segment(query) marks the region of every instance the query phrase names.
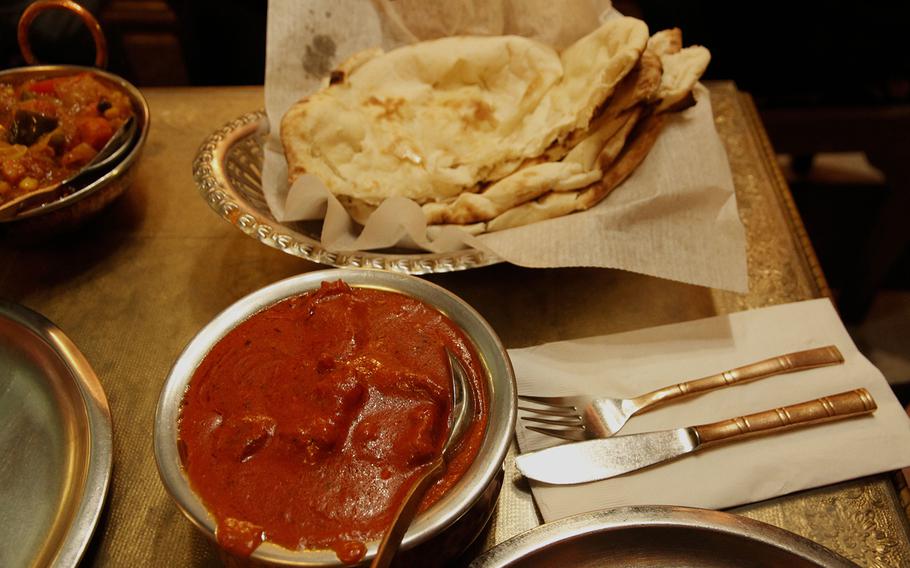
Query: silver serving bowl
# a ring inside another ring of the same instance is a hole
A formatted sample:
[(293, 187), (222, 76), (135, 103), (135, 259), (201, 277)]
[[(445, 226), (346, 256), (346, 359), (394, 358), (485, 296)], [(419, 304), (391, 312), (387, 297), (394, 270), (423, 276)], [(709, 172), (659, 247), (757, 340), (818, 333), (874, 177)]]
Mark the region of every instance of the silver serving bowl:
[(133, 167), (139, 159), (148, 135), (150, 120), (149, 107), (141, 92), (129, 82), (118, 76), (95, 68), (69, 65), (38, 65), (0, 71), (0, 82), (21, 80), (29, 77), (46, 78), (88, 72), (104, 79), (122, 89), (130, 98), (137, 123), (137, 131), (125, 156), (108, 171), (66, 196), (51, 202), (22, 212), (13, 218), (0, 220), (0, 233), (21, 236), (41, 236), (67, 230), (77, 226), (104, 208), (129, 188), (133, 177)]
[[(179, 411), (182, 399), (195, 370), (213, 346), (234, 327), (254, 314), (280, 301), (318, 288), (323, 281), (343, 280), (352, 286), (375, 288), (399, 292), (421, 300), (437, 308), (460, 327), (473, 344), (485, 368), (489, 395), (488, 424), (477, 456), (459, 481), (440, 499), (414, 521), (403, 540), (402, 550), (439, 565), (468, 547), (481, 530), (492, 512), (502, 480), (502, 464), (511, 441), (516, 415), (516, 388), (513, 370), (506, 351), (490, 325), (468, 304), (443, 288), (411, 276), (383, 271), (340, 269), (311, 272), (277, 282), (243, 298), (218, 315), (195, 336), (175, 362), (161, 392), (155, 418), (154, 437), (155, 453), (160, 476), (166, 488), (185, 515), (211, 539), (215, 539), (215, 523), (203, 504), (192, 490), (181, 464), (177, 444)], [(342, 565), (332, 550), (290, 550), (265, 542), (250, 557), (251, 564), (326, 566)], [(366, 562), (375, 555), (379, 541), (367, 543)]]
[(411, 274), (422, 274), (458, 271), (500, 263), (501, 259), (483, 251), (468, 249), (445, 253), (436, 253), (403, 249), (388, 249), (372, 251), (338, 251), (325, 248), (321, 243), (322, 221), (280, 222), (275, 219), (265, 200), (261, 174), (264, 156), (263, 149), (270, 125), (264, 111), (258, 111), (245, 114), (228, 123), (208, 137), (199, 149), (193, 164), (193, 173), (197, 186), (211, 208), (220, 216), (246, 234), (265, 245), (320, 264), (344, 268), (371, 268)]

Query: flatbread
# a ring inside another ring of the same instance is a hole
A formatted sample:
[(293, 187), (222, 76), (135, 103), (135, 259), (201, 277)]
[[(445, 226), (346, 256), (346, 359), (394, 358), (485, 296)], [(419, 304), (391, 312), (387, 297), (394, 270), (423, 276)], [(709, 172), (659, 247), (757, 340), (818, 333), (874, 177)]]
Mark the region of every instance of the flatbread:
[(656, 110), (659, 112), (678, 111), (690, 104), (681, 104), (688, 101), (694, 104), (691, 94), (693, 88), (706, 69), (710, 61), (710, 52), (702, 46), (691, 46), (674, 53), (662, 55), (661, 60), (664, 70), (657, 96), (661, 100)]
[[(573, 131), (567, 139), (556, 143), (548, 149), (542, 159), (528, 160), (513, 173), (476, 192), (463, 192), (455, 200), (424, 204), (423, 210), (429, 224), (470, 224), (491, 220), (517, 208), (524, 207), (488, 225), (488, 230), (516, 223), (522, 224), (561, 215), (571, 206), (575, 210), (586, 209), (600, 201), (627, 176), (644, 157), (660, 130), (659, 121), (653, 117), (649, 118), (637, 134), (631, 148), (623, 154), (623, 161), (614, 168), (608, 169), (626, 145), (629, 134), (646, 108), (665, 105), (678, 105), (683, 95), (691, 90), (706, 65), (700, 49), (681, 50), (682, 41), (680, 29), (674, 28), (656, 33), (652, 36), (634, 69), (623, 79), (587, 129)], [(577, 194), (577, 201), (547, 195), (544, 199), (537, 200), (546, 194), (571, 191), (589, 187), (587, 192)], [(664, 80), (663, 60), (670, 64), (668, 80)]]
[(407, 196), (420, 204), (452, 198), (489, 180), (490, 174), (519, 167), (526, 159), (541, 155), (547, 147), (573, 130), (587, 127), (599, 106), (610, 96), (618, 83), (636, 64), (649, 39), (645, 23), (631, 18), (613, 19), (559, 54), (542, 44), (517, 36), (444, 38), (358, 58), (345, 69), (335, 73), (325, 88), (292, 106), (281, 122), (281, 137), (288, 163), (290, 183), (305, 172), (315, 174), (333, 194), (377, 205), (390, 196)]
[[(641, 109), (630, 111), (656, 99), (661, 86), (662, 70), (661, 57), (678, 49), (682, 39), (678, 29), (661, 32), (651, 37), (635, 68), (620, 82), (611, 98), (601, 109), (587, 130), (574, 130), (567, 139), (551, 146), (544, 155), (548, 162), (524, 164), (516, 171), (480, 192), (462, 193), (453, 202), (424, 204), (423, 209), (429, 224), (447, 223), (466, 224), (489, 220), (551, 191), (558, 192), (578, 189), (592, 184), (603, 176), (603, 171), (621, 151), (630, 130), (635, 124)], [(549, 204), (559, 203), (557, 207), (545, 206), (543, 211), (560, 211), (567, 207), (566, 201), (549, 198)], [(531, 206), (542, 215), (537, 206)]]
[(573, 131), (563, 140), (555, 142), (545, 153), (544, 158), (553, 161), (560, 160), (573, 148), (589, 136), (591, 132), (598, 130), (600, 124), (611, 121), (623, 113), (640, 104), (653, 102), (656, 98), (661, 82), (662, 73), (661, 52), (653, 50), (650, 38), (646, 49), (642, 54), (640, 60), (633, 69), (618, 85), (613, 95), (599, 110), (595, 119), (588, 128)]
[(555, 192), (550, 192), (535, 201), (521, 205), (502, 214), (486, 224), (486, 231), (492, 232), (521, 226), (569, 214), (576, 211), (576, 202), (578, 198), (579, 192), (569, 192), (565, 193)]
[(616, 136), (607, 144), (599, 158), (603, 178), (585, 189), (569, 193), (552, 191), (533, 201), (504, 212), (486, 224), (486, 230), (491, 232), (520, 226), (591, 208), (602, 201), (636, 169), (651, 150), (665, 123), (665, 113), (681, 110), (693, 103), (692, 90), (710, 62), (710, 52), (700, 45), (682, 49), (681, 31), (677, 28), (657, 32), (650, 39), (641, 60), (646, 61), (648, 57), (658, 57), (661, 73), (657, 90), (648, 91), (641, 79), (630, 77), (625, 80), (629, 86), (620, 86), (611, 104), (622, 108), (625, 96), (634, 101), (644, 99), (653, 107), (631, 135), (627, 145), (618, 150), (620, 143), (626, 144), (626, 137)]
[(569, 191), (589, 186), (603, 176), (602, 168), (610, 163), (620, 151), (639, 114), (639, 110), (633, 110), (600, 124), (596, 130), (574, 148), (562, 161), (537, 163), (521, 169), (515, 173), (493, 184), (480, 193), (462, 193), (454, 201), (447, 203), (427, 203), (422, 208), (429, 224), (443, 223), (466, 224), (489, 220), (511, 209), (551, 191)]
[(490, 232), (517, 227), (557, 217), (591, 208), (602, 200), (634, 171), (647, 155), (654, 144), (663, 126), (665, 119), (663, 115), (652, 114), (643, 119), (617, 158), (613, 161), (601, 180), (584, 189), (570, 192), (548, 192), (537, 200), (514, 208), (503, 213), (486, 224), (486, 230)]
[(577, 210), (589, 209), (601, 201), (614, 189), (618, 186), (638, 167), (648, 154), (655, 143), (665, 123), (665, 115), (654, 113), (643, 119), (632, 136), (629, 144), (623, 148), (622, 152), (607, 171), (601, 181), (582, 191), (577, 202)]
[(682, 48), (682, 34), (680, 28), (669, 28), (655, 33), (649, 38), (646, 50), (659, 56), (663, 56), (679, 52)]
[[(649, 37), (643, 21), (616, 17), (560, 52), (524, 37), (449, 37), (384, 52), (378, 48), (355, 54), (330, 74), (323, 89), (293, 106), (282, 120), (281, 137), (288, 160), (290, 182), (306, 172), (317, 176), (361, 225), (387, 197), (402, 196), (420, 203), (432, 233), (454, 225), (474, 234), (514, 227), (594, 207), (627, 178), (648, 154), (664, 124), (664, 115), (695, 103), (690, 92), (710, 61), (710, 53), (700, 45), (683, 49), (680, 29), (662, 30)], [(446, 12), (452, 23), (458, 14)]]

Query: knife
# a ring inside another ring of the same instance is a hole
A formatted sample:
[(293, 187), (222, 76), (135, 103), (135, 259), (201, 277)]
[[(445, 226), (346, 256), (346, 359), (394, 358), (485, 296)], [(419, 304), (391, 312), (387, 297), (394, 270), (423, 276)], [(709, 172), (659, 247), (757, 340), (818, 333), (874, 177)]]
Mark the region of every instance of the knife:
[(605, 479), (671, 460), (709, 446), (762, 434), (772, 433), (787, 429), (872, 413), (878, 407), (867, 389), (862, 388), (797, 404), (713, 423), (670, 430), (618, 436), (572, 443), (523, 454), (516, 458), (516, 466), (525, 477), (542, 482), (561, 485), (582, 483)]

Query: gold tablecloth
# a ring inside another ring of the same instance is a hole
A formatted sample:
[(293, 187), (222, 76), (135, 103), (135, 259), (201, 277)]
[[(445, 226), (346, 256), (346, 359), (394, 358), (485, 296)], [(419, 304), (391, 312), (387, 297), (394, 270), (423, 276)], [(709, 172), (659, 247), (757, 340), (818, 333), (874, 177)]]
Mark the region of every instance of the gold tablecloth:
[[(153, 417), (159, 390), (173, 361), (190, 338), (217, 313), (249, 292), (285, 277), (322, 267), (263, 246), (217, 217), (201, 198), (191, 177), (191, 162), (201, 140), (225, 122), (262, 105), (262, 88), (146, 89), (152, 113), (151, 133), (132, 188), (111, 208), (75, 234), (33, 247), (0, 243), (0, 295), (35, 309), (56, 323), (81, 348), (99, 376), (110, 402), (114, 428), (114, 468), (107, 505), (83, 565), (126, 566), (155, 565), (181, 566), (217, 564), (217, 551), (180, 513), (159, 482), (152, 450)], [(730, 158), (742, 218), (748, 235), (750, 293), (740, 295), (614, 270), (584, 268), (541, 270), (504, 265), (428, 277), (464, 298), (486, 317), (509, 347), (622, 331), (826, 295), (827, 287), (749, 97), (726, 83), (710, 85), (718, 129)], [(907, 518), (900, 508), (893, 475), (880, 475), (743, 507), (736, 511), (809, 537), (865, 566), (910, 566)], [(483, 546), (494, 545), (540, 522), (526, 486), (515, 471), (509, 455), (505, 487)]]

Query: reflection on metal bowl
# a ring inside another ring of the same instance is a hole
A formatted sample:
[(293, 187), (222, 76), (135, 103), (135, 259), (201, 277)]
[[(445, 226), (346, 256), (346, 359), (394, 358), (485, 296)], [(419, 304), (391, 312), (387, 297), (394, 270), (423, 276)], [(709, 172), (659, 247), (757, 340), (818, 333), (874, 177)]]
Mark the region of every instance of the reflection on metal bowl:
[(112, 459), (112, 429), (110, 412), (104, 391), (90, 364), (63, 332), (44, 317), (20, 305), (0, 300), (0, 414), (3, 426), (0, 430), (0, 451), (3, 461), (0, 473), (4, 511), (0, 519), (0, 566), (76, 566), (84, 555), (101, 514), (111, 477)]
[(62, 232), (76, 227), (103, 209), (130, 186), (134, 172), (133, 168), (140, 157), (148, 135), (150, 120), (148, 104), (139, 90), (126, 80), (116, 75), (88, 67), (64, 65), (39, 65), (0, 71), (0, 82), (11, 81), (20, 81), (27, 78), (49, 78), (88, 72), (106, 80), (124, 91), (130, 97), (137, 122), (136, 134), (130, 142), (131, 146), (122, 159), (105, 172), (63, 197), (49, 203), (23, 211), (14, 217), (0, 220), (0, 234), (26, 238), (45, 236)]
[[(467, 548), (481, 531), (492, 513), (502, 482), (502, 464), (511, 441), (516, 412), (516, 389), (513, 371), (507, 353), (495, 333), (480, 315), (462, 300), (444, 289), (411, 276), (382, 271), (344, 269), (311, 272), (272, 284), (238, 301), (216, 317), (198, 333), (175, 362), (161, 392), (155, 419), (154, 442), (159, 473), (165, 486), (185, 515), (209, 538), (215, 539), (215, 522), (191, 488), (181, 464), (178, 448), (178, 417), (185, 390), (197, 367), (212, 347), (234, 327), (252, 315), (280, 301), (318, 288), (323, 281), (343, 280), (352, 286), (390, 290), (414, 297), (438, 309), (462, 329), (475, 348), (484, 366), (489, 391), (488, 424), (477, 456), (459, 481), (445, 494), (415, 520), (403, 540), (402, 553), (410, 565), (420, 564), (441, 565)], [(230, 559), (231, 564), (336, 566), (341, 564), (333, 550), (288, 550), (267, 542), (258, 547), (248, 560)], [(366, 562), (375, 555), (379, 541), (367, 542)]]
[(788, 531), (744, 517), (719, 511), (671, 506), (629, 506), (577, 515), (546, 524), (516, 536), (493, 548), (470, 564), (471, 568), (572, 567), (655, 567), (676, 566), (712, 568), (744, 567), (856, 568), (855, 564), (818, 544)]

